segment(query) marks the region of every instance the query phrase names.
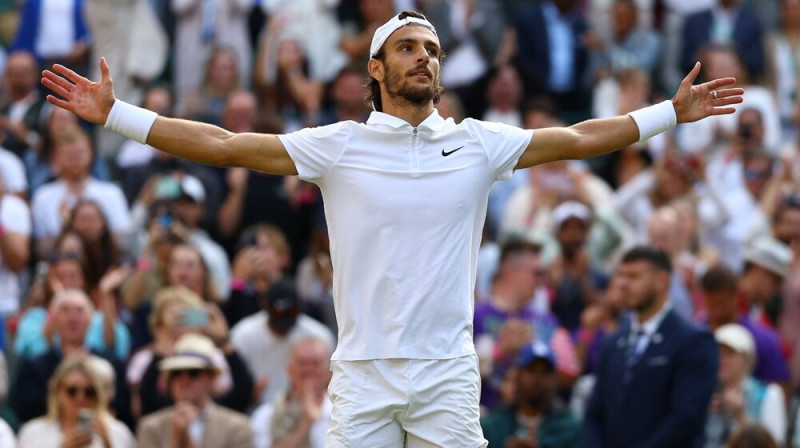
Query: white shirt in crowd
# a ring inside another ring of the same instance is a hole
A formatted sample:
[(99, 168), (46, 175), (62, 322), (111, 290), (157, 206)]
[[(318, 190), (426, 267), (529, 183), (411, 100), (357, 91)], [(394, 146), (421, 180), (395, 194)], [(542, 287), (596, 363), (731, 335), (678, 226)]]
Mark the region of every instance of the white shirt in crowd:
[(287, 336), (279, 337), (268, 328), (268, 315), (266, 311), (261, 311), (244, 319), (233, 327), (230, 334), (232, 342), (237, 352), (242, 358), (256, 380), (266, 376), (268, 380), (268, 384), (261, 396), (260, 403), (270, 403), (279, 391), (289, 389), (289, 380), (287, 370), (292, 344), (297, 340), (309, 337), (319, 338), (327, 342), (331, 347), (335, 346), (334, 336), (326, 326), (303, 314), (299, 316), (295, 325)]
[[(30, 236), (31, 232), (31, 216), (27, 204), (18, 197), (7, 194), (0, 197), (0, 225), (5, 233), (12, 233)], [(22, 290), (19, 275), (7, 268), (0, 253), (0, 314), (6, 315), (16, 313), (19, 309)]]
[[(46, 417), (41, 417), (25, 423), (20, 431), (18, 441), (18, 448), (51, 448), (61, 446), (64, 438), (60, 426), (56, 421)], [(107, 427), (107, 431), (111, 444), (111, 448), (136, 448), (136, 440), (126, 425), (115, 419), (111, 419)], [(94, 436), (93, 443), (87, 448), (104, 448), (104, 445), (99, 436)]]
[(28, 183), (25, 168), (21, 160), (15, 155), (4, 148), (0, 147), (0, 181), (4, 184), (5, 192), (12, 194), (27, 193)]
[[(80, 198), (70, 195), (63, 180), (55, 180), (40, 187), (35, 191), (32, 200), (32, 205), (34, 224), (33, 234), (37, 238), (58, 236), (62, 228), (62, 206), (72, 208)], [(103, 212), (113, 234), (123, 234), (128, 230), (130, 218), (127, 202), (121, 189), (116, 185), (112, 183), (89, 178), (83, 192), (82, 197), (96, 201)]]

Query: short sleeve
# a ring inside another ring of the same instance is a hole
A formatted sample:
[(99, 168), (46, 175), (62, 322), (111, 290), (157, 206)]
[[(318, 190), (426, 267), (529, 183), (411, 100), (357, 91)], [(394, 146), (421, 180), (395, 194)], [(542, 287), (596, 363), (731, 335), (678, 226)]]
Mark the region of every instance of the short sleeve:
[(292, 133), (278, 136), (295, 164), (300, 178), (312, 182), (321, 180), (341, 156), (348, 143), (351, 133), (350, 122), (342, 122), (320, 127), (303, 129)]
[(0, 223), (6, 232), (26, 235), (30, 235), (32, 226), (30, 212), (26, 203), (22, 200), (15, 196), (7, 195), (0, 198)]
[(522, 154), (529, 144), (533, 135), (533, 131), (519, 128), (501, 123), (486, 122), (472, 119), (464, 120), (471, 134), (480, 141), (487, 155), (495, 180), (509, 180), (513, 174), (513, 170)]

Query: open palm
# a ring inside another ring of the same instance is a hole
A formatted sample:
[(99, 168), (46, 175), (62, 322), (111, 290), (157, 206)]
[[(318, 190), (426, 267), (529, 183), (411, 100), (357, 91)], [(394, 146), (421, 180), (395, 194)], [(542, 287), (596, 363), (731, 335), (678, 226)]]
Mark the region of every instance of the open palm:
[(699, 61), (692, 70), (682, 81), (678, 91), (672, 101), (674, 105), (678, 123), (693, 122), (714, 115), (723, 115), (735, 113), (735, 108), (731, 106), (742, 102), (742, 96), (745, 91), (741, 88), (722, 88), (736, 83), (735, 78), (730, 77), (717, 79), (698, 85), (692, 85), (701, 70)]
[(62, 65), (58, 64), (53, 65), (53, 71), (47, 70), (43, 71), (41, 83), (56, 95), (47, 95), (47, 101), (72, 112), (87, 121), (98, 124), (104, 124), (115, 101), (109, 68), (104, 57), (100, 59), (101, 78), (100, 82), (93, 82)]

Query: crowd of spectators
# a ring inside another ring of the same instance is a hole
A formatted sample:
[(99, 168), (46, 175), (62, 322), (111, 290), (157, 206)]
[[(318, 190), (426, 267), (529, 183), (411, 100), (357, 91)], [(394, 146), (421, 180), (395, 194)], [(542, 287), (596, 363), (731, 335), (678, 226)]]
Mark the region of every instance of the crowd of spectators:
[(39, 81), (41, 69), (60, 62), (97, 80), (99, 57), (108, 59), (117, 97), (165, 115), (203, 121), (236, 132), (284, 133), (343, 120), (366, 121), (372, 107), (365, 103), (366, 60), (373, 31), (400, 10), (420, 9), (436, 27), (446, 57), (440, 77), (445, 92), (437, 107), (440, 114), (458, 121), (468, 116), (533, 129), (622, 114), (671, 97), (685, 73), (700, 60), (702, 80), (733, 76), (746, 93), (736, 113), (688, 124), (606, 156), (584, 161), (563, 161), (520, 171), (492, 188), (478, 262), (474, 330), (482, 383), (481, 405), (485, 435), (497, 447), (592, 447), (580, 423), (591, 418), (593, 390), (608, 387), (602, 368), (613, 334), (634, 316), (618, 266), (630, 248), (644, 245), (663, 250), (670, 262), (667, 306), (681, 317), (713, 333), (718, 367), (708, 382), (717, 385), (701, 419), (706, 447), (800, 447), (800, 0), (60, 0), (0, 1), (0, 447), (323, 447), (331, 407), (325, 391), (338, 328), (333, 307), (330, 247), (319, 189), (294, 177), (195, 164), (92, 126), (47, 103)]

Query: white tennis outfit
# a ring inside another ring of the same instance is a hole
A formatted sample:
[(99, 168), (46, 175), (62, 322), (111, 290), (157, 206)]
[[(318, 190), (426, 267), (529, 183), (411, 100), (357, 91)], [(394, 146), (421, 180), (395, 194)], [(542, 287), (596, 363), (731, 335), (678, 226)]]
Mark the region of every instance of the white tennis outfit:
[(435, 111), (417, 127), (389, 114), (373, 112), (366, 124), (349, 121), (279, 136), (295, 164), (300, 178), (319, 185), (324, 199), (334, 270), (333, 294), (339, 331), (338, 346), (333, 356), (331, 396), (334, 406), (328, 446), (401, 447), (404, 437), (408, 446), (474, 447), (485, 446), (478, 420), (479, 379), (472, 332), (476, 260), (487, 208), (488, 193), (493, 181), (509, 179), (518, 159), (532, 138), (532, 131), (469, 119), (458, 124), (444, 119)]

